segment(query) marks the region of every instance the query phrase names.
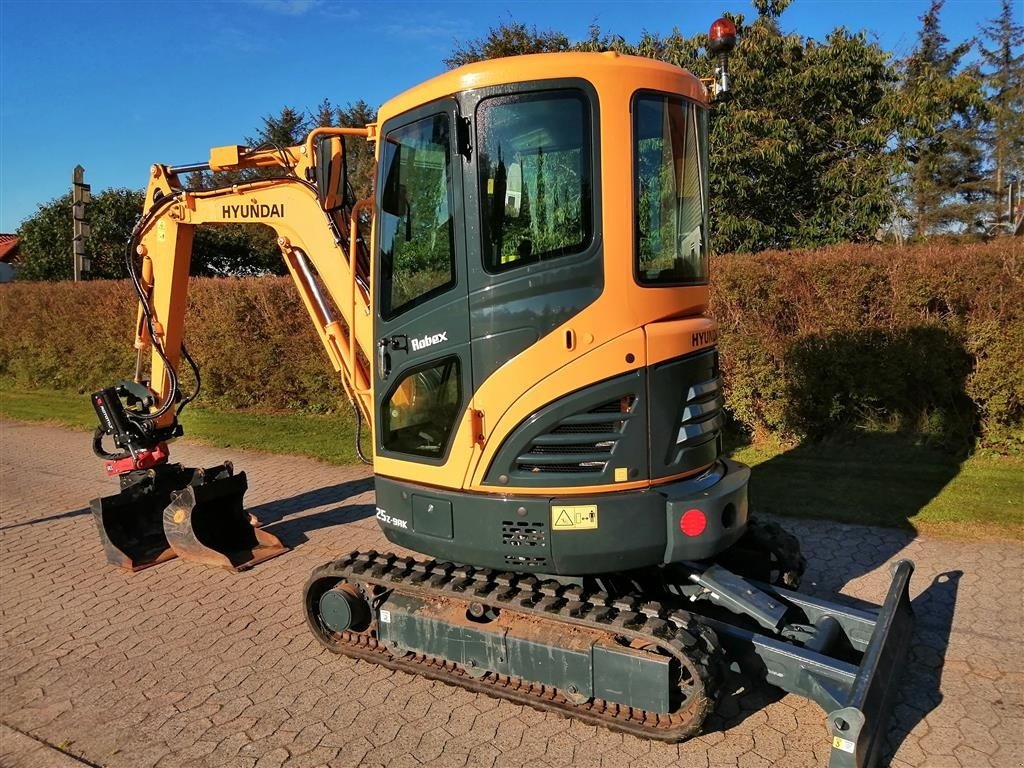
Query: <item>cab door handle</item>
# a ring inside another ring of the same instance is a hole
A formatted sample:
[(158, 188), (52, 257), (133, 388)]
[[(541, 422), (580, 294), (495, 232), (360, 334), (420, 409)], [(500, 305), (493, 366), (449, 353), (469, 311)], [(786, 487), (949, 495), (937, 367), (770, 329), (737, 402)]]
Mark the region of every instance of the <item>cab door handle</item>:
[(390, 376), (391, 361), (389, 353), (388, 355), (389, 340), (386, 338), (382, 338), (377, 341), (378, 361), (378, 372), (381, 379), (385, 380)]
[(403, 350), (408, 354), (409, 348), (408, 336), (404, 334), (395, 334), (388, 337), (383, 337), (377, 342), (378, 352), (378, 369), (382, 379), (386, 379), (390, 375), (391, 369), (391, 357), (387, 350)]

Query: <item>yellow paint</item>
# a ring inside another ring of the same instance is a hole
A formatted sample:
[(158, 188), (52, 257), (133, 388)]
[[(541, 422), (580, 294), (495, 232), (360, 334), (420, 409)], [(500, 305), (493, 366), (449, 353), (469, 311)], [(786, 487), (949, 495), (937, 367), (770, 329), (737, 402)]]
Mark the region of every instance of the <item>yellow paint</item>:
[(628, 480), (628, 474), (629, 470), (625, 467), (616, 467), (614, 471), (614, 478), (616, 482), (624, 482)]

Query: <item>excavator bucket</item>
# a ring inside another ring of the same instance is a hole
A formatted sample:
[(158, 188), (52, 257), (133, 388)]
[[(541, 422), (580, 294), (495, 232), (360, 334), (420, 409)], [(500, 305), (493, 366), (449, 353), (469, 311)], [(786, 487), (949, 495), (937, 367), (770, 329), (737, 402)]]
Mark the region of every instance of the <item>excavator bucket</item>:
[(221, 465), (207, 470), (195, 469), (189, 484), (171, 494), (169, 503), (163, 510), (162, 525), (167, 541), (174, 552), (184, 560), (240, 571), (288, 551), (275, 536), (257, 527), (259, 523), (244, 510), (243, 497), (248, 485), (245, 473), (234, 474), (230, 462)]
[(257, 527), (258, 523), (244, 509), (243, 498), (248, 486), (245, 473), (234, 474), (232, 464), (227, 462), (209, 469), (187, 468), (177, 464), (164, 464), (147, 471), (124, 476), (121, 493), (93, 500), (91, 506), (108, 562), (134, 572), (179, 556), (184, 560), (219, 566), (236, 571), (244, 570), (288, 550), (275, 536)]
[(177, 556), (168, 541), (163, 525), (163, 512), (170, 499), (169, 491), (160, 492), (150, 476), (140, 482), (124, 487), (120, 493), (95, 499), (90, 504), (103, 547), (109, 563), (134, 572), (166, 561)]

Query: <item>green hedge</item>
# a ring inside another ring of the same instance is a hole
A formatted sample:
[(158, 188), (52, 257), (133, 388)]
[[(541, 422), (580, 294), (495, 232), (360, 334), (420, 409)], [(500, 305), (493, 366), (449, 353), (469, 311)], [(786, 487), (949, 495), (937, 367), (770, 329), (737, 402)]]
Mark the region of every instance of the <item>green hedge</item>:
[[(1015, 450), (1024, 445), (1024, 259), (1019, 241), (1006, 239), (983, 245), (926, 245), (907, 248), (844, 246), (811, 252), (770, 252), (749, 256), (720, 256), (713, 263), (712, 311), (721, 324), (720, 346), (730, 412), (736, 425), (759, 438), (794, 440), (858, 427), (912, 430), (964, 446), (980, 437), (986, 445)], [(276, 278), (193, 279), (186, 338), (204, 374), (203, 402), (219, 407), (322, 412), (339, 408), (340, 388), (289, 280)], [(98, 281), (84, 284), (15, 283), (0, 287), (0, 374), (22, 386), (42, 386), (86, 392), (130, 375), (134, 367), (131, 333), (134, 311), (131, 288), (124, 282)]]
[(982, 245), (928, 244), (902, 249), (878, 246), (841, 246), (810, 252), (766, 252), (752, 256), (725, 256), (715, 259), (711, 310), (721, 324), (720, 348), (727, 387), (727, 402), (735, 421), (758, 437), (770, 436), (787, 440), (819, 436), (850, 428), (892, 428), (925, 433), (962, 448), (979, 438), (992, 447), (1021, 448), (1024, 403), (1024, 253), (1019, 240), (1005, 239)]

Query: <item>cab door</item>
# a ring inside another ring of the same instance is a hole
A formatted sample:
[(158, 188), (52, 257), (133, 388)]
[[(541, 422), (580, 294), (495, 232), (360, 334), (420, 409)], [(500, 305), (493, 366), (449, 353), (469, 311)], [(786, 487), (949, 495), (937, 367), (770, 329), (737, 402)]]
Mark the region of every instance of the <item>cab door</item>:
[(383, 124), (377, 184), (375, 340), (377, 345), (374, 363), (375, 443), (378, 474), (458, 487), (466, 467), (446, 467), (453, 443), (472, 396), (469, 322), (461, 159), (457, 149), (458, 110), (454, 101), (439, 101), (400, 116)]

